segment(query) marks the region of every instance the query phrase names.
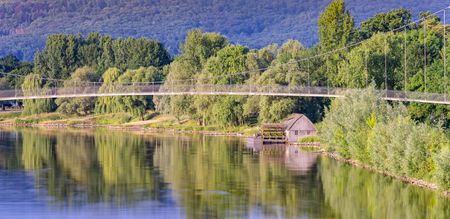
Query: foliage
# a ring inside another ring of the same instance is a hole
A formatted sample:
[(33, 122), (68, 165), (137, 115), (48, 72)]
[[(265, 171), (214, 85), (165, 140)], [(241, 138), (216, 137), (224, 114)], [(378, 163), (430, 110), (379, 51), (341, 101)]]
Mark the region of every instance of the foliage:
[[(79, 116), (83, 116), (87, 115), (92, 114), (95, 106), (95, 98), (91, 97), (83, 97), (81, 98), (65, 98), (57, 99), (56, 103), (58, 107), (58, 111), (65, 114), (75, 114)], [(85, 66), (86, 67), (79, 68), (73, 73), (71, 75), (71, 79), (64, 82), (64, 87), (71, 88), (75, 87), (81, 91), (84, 89), (83, 86), (90, 86), (89, 82), (92, 80), (95, 75), (95, 73), (93, 69), (89, 67)]]
[(448, 190), (448, 172), (444, 172), (448, 169), (448, 162), (443, 162), (450, 145), (450, 141), (442, 130), (423, 124), (417, 124), (408, 117), (404, 106), (391, 106), (380, 100), (372, 88), (361, 92), (348, 93), (345, 98), (334, 100), (321, 126), (320, 135), (323, 141), (327, 143), (327, 150), (336, 152), (347, 159), (355, 159), (363, 163), (371, 165), (379, 169), (401, 176), (406, 176), (440, 183), (441, 189)]
[[(0, 58), (0, 82), (2, 89), (11, 88), (19, 88), (20, 86), (23, 82), (23, 77), (17, 77), (14, 75), (24, 75), (24, 76), (29, 74), (32, 73), (32, 64), (28, 62), (23, 62), (19, 60), (16, 56), (10, 54)], [(2, 73), (8, 73), (6, 74), (1, 74)]]
[(320, 137), (316, 136), (306, 136), (308, 137), (299, 138), (298, 141), (300, 143), (315, 143), (320, 142)]
[(346, 8), (345, 4), (343, 0), (333, 0), (319, 17), (318, 23), (319, 33), (319, 37), (321, 45), (325, 52), (337, 48), (341, 48), (347, 45), (350, 40), (351, 33), (354, 25), (354, 19)]
[[(53, 101), (50, 99), (36, 99), (34, 100), (25, 100), (23, 106), (24, 104), (24, 108), (22, 112), (22, 115), (27, 115), (44, 113), (51, 112), (53, 108)], [(45, 92), (45, 88), (44, 90), (42, 86), (42, 81), (40, 75), (36, 74), (31, 74), (27, 76), (26, 76), (23, 84), (22, 85), (22, 90), (25, 95), (36, 95), (40, 92)]]
[[(442, 34), (444, 27), (439, 18), (428, 13), (422, 13), (428, 20), (398, 31), (386, 33), (389, 29), (398, 27), (411, 20), (412, 12), (402, 8), (379, 14), (363, 22), (360, 27), (354, 27), (354, 20), (342, 0), (334, 0), (319, 17), (320, 43), (308, 49), (297, 40), (288, 40), (283, 45), (271, 44), (257, 51), (238, 44), (230, 44), (227, 38), (217, 33), (210, 33), (197, 29), (189, 31), (180, 47), (181, 54), (172, 61), (161, 43), (143, 38), (117, 38), (97, 33), (70, 35), (58, 34), (49, 36), (46, 47), (35, 55), (34, 71), (43, 77), (63, 79), (75, 78), (72, 73), (83, 66), (91, 68), (91, 76), (87, 81), (104, 80), (102, 91), (114, 89), (113, 83), (137, 83), (166, 79), (166, 85), (181, 84), (202, 86), (206, 84), (224, 85), (233, 84), (245, 84), (249, 86), (274, 86), (282, 85), (292, 87), (316, 86), (362, 88), (371, 83), (378, 89), (391, 89), (411, 91), (423, 91), (439, 93), (446, 92), (448, 81), (443, 72), (444, 38)], [(234, 97), (233, 101), (228, 97), (206, 96), (136, 97), (109, 97), (99, 98), (95, 107), (96, 114), (103, 113), (126, 112), (142, 119), (145, 111), (149, 109), (155, 109), (159, 112), (175, 115), (179, 122), (183, 116), (197, 121), (201, 125), (233, 126), (238, 125), (253, 125), (259, 122), (278, 122), (291, 112), (300, 112), (305, 114), (316, 123), (323, 118), (325, 108), (329, 103), (329, 98)], [(447, 127), (450, 120), (448, 107), (428, 104), (408, 104), (408, 112), (414, 120)], [(0, 59), (0, 66), (8, 71), (24, 74), (31, 72), (31, 64), (21, 63), (13, 55)], [(57, 100), (62, 112), (84, 114), (89, 114), (92, 110), (83, 109), (83, 105), (92, 109), (92, 104), (75, 103), (78, 99), (72, 104), (64, 104), (68, 100)], [(0, 87), (11, 88), (22, 83), (22, 77), (8, 77), (0, 79)], [(56, 85), (53, 80), (43, 80), (41, 87)], [(224, 104), (229, 106), (240, 105), (227, 112), (222, 111)], [(341, 48), (362, 39), (366, 40), (345, 49)], [(446, 52), (447, 57), (450, 50), (448, 46)], [(330, 54), (326, 56), (317, 55), (323, 53)]]
[[(431, 192), (402, 182), (361, 168), (355, 168), (349, 165), (329, 159), (322, 159), (320, 164), (321, 180), (324, 192), (325, 200), (335, 212), (334, 217), (343, 218), (413, 218), (417, 219), (422, 218), (446, 218), (450, 216), (450, 209), (447, 207), (450, 201), (436, 192)], [(356, 212), (355, 209), (366, 209)], [(428, 209), (426, 212), (422, 209)]]
[(68, 35), (58, 34), (49, 36), (44, 50), (36, 53), (34, 63), (34, 70), (41, 75), (51, 78), (66, 79), (70, 78), (70, 73), (79, 67), (85, 66), (89, 66), (98, 71), (104, 70), (111, 67), (116, 67), (120, 69), (134, 69), (151, 66), (160, 67), (170, 62), (170, 56), (161, 43), (156, 41), (143, 38), (114, 39), (110, 36), (97, 33), (91, 33), (84, 37), (77, 35)]
[(411, 11), (401, 8), (399, 9), (395, 9), (390, 11), (386, 13), (379, 13), (365, 21), (360, 24), (360, 29), (358, 34), (362, 35), (357, 40), (368, 39), (373, 35), (379, 32), (389, 32), (389, 31), (404, 27), (411, 23), (412, 14)]
[[(136, 70), (128, 70), (123, 73), (118, 68), (109, 68), (103, 75), (103, 83), (100, 89), (102, 91), (114, 91), (115, 87), (124, 84), (130, 84), (132, 89), (137, 89), (140, 82), (160, 82), (163, 78), (162, 72), (158, 69), (154, 67), (150, 67), (146, 68), (142, 67)], [(99, 114), (110, 113), (118, 113), (123, 112), (130, 113), (134, 116), (138, 117), (142, 119), (146, 110), (153, 108), (152, 97), (136, 96), (130, 96), (120, 97), (114, 96), (112, 97), (102, 97), (98, 98), (95, 108), (95, 113)]]

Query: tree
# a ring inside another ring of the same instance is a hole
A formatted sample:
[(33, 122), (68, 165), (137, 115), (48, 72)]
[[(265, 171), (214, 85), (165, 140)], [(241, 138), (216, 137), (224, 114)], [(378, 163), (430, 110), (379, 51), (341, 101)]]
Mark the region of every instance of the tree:
[[(152, 66), (147, 68), (142, 67), (136, 70), (128, 70), (122, 75), (118, 78), (118, 82), (121, 83), (132, 82), (130, 83), (135, 84), (138, 86), (140, 82), (158, 82), (163, 80), (163, 76), (161, 71), (155, 67)], [(142, 119), (143, 119), (144, 114), (147, 109), (154, 108), (154, 105), (152, 101), (152, 97), (136, 96), (125, 96), (117, 100), (121, 101), (117, 105), (121, 105), (121, 110), (117, 111), (127, 112)], [(134, 87), (130, 89), (135, 89)]]
[(291, 113), (294, 111), (295, 107), (295, 102), (292, 98), (288, 98), (266, 97), (262, 97), (260, 103), (260, 113), (258, 118), (260, 122), (278, 122), (285, 118)]
[[(33, 100), (24, 100), (24, 108), (21, 114), (25, 116), (28, 115), (46, 113), (53, 111), (53, 103), (51, 99), (35, 99)], [(31, 74), (26, 76), (23, 84), (22, 85), (22, 90), (24, 95), (31, 96), (47, 92), (43, 89), (43, 85), (40, 74)]]
[[(57, 111), (66, 114), (75, 114), (80, 116), (84, 116), (93, 113), (95, 105), (96, 98), (90, 97), (84, 97), (80, 98), (62, 98), (55, 100), (58, 107)], [(75, 87), (81, 92), (85, 87), (89, 86), (89, 82), (92, 81), (95, 74), (94, 70), (90, 67), (84, 66), (86, 67), (79, 68), (73, 73), (71, 75), (71, 79), (64, 82), (64, 87), (68, 88)]]
[(216, 56), (210, 58), (205, 66), (203, 73), (207, 77), (212, 77), (209, 79), (209, 83), (216, 84), (243, 84), (249, 75), (243, 74), (247, 70), (246, 63), (248, 48), (238, 45), (234, 45), (232, 46), (227, 46), (219, 51), (218, 51)]
[(27, 62), (23, 62), (19, 60), (16, 56), (12, 55), (7, 55), (7, 56), (0, 58), (0, 73), (9, 73), (7, 74), (0, 74), (0, 80), (1, 78), (3, 84), (8, 87), (11, 88), (20, 88), (19, 85), (21, 85), (23, 82), (24, 77), (17, 76), (17, 75), (21, 75), (25, 76), (33, 72), (32, 71), (33, 66), (31, 63)]
[[(118, 111), (119, 110), (116, 110), (121, 108), (119, 99), (121, 98), (119, 97), (99, 97), (95, 105), (95, 110), (94, 110), (96, 114), (113, 113)], [(108, 68), (110, 69), (106, 70), (102, 77), (103, 81), (103, 83), (99, 90), (101, 92), (109, 92), (114, 90), (114, 82), (116, 82), (122, 73), (121, 72), (118, 68)]]
[[(325, 12), (320, 14), (318, 22), (320, 45), (322, 52), (329, 52), (339, 48), (344, 48), (351, 40), (351, 35), (353, 31), (354, 23), (354, 19), (346, 9), (345, 5), (344, 0), (333, 0), (330, 4), (325, 10)], [(341, 51), (339, 52), (335, 52), (331, 54), (326, 57), (326, 63), (327, 71), (326, 73), (329, 78), (334, 78), (338, 71), (337, 66), (337, 62), (342, 59), (342, 55), (346, 51)]]
[[(201, 72), (208, 59), (214, 55), (228, 44), (228, 40), (223, 36), (216, 33), (206, 33), (198, 29), (194, 29), (189, 32), (184, 42), (181, 46), (182, 53), (172, 62), (168, 68), (168, 72), (167, 76), (166, 85), (177, 84), (191, 84), (195, 83), (195, 80)], [(195, 116), (195, 108), (193, 104), (194, 100), (193, 96), (176, 96), (172, 97), (158, 97), (154, 99), (157, 104), (157, 107), (160, 112), (168, 112), (179, 118), (183, 115)]]
[[(220, 85), (229, 84), (243, 84), (248, 77), (248, 75), (244, 74), (247, 70), (247, 66), (246, 64), (248, 49), (245, 47), (238, 45), (229, 45), (218, 51), (214, 57), (209, 58), (204, 67), (202, 74), (199, 78), (199, 83), (216, 84)], [(193, 116), (201, 119), (201, 121), (204, 125), (211, 122), (221, 126), (232, 126), (242, 124), (244, 120), (242, 106), (245, 102), (245, 98), (237, 97), (195, 97), (195, 106), (200, 108), (196, 108), (197, 115)], [(205, 116), (203, 110), (210, 112), (212, 116), (209, 117)], [(207, 119), (211, 119), (213, 121), (207, 121)]]
[(325, 12), (320, 14), (318, 22), (319, 32), (319, 36), (321, 47), (324, 51), (328, 51), (333, 49), (340, 48), (346, 46), (350, 39), (351, 33), (353, 29), (354, 23), (354, 19), (346, 9), (345, 5), (344, 0), (333, 0), (330, 4), (325, 10)]
[[(410, 10), (407, 10), (403, 8), (399, 8), (401, 9), (396, 9), (392, 10), (387, 13), (378, 13), (373, 17), (368, 19), (368, 20), (361, 23), (359, 31), (360, 37), (358, 40), (362, 40), (370, 38), (373, 35), (379, 32), (388, 32), (405, 26), (411, 23), (412, 14)], [(407, 27), (404, 29), (412, 29), (416, 27), (412, 26), (411, 27)], [(403, 30), (397, 30), (398, 32)]]
[(81, 35), (76, 36), (74, 35), (69, 35), (58, 34), (54, 35), (50, 35), (47, 40), (45, 48), (42, 52), (37, 52), (35, 56), (34, 65), (35, 63), (34, 72), (42, 76), (55, 79), (66, 79), (70, 78), (70, 73), (80, 66), (77, 56), (77, 51), (79, 46), (82, 39)]

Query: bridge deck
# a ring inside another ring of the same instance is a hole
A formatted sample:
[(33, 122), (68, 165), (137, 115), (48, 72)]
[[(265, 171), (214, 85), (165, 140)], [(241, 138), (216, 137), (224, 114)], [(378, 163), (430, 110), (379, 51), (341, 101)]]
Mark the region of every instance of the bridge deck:
[[(228, 95), (251, 96), (271, 96), (294, 97), (323, 97), (334, 98), (343, 97), (346, 92), (353, 89), (321, 87), (281, 86), (282, 85), (266, 86), (244, 85), (174, 85), (170, 86), (166, 85), (156, 85), (148, 84), (145, 85), (141, 84), (134, 84), (106, 87), (96, 86), (78, 87), (48, 88), (38, 89), (31, 91), (24, 92), (21, 90), (0, 90), (0, 101), (57, 98), (95, 97), (114, 96), (152, 96), (175, 95)], [(385, 100), (396, 101), (442, 104), (450, 105), (449, 95), (445, 94), (432, 93), (410, 92), (387, 90), (379, 90), (378, 92), (381, 98)]]

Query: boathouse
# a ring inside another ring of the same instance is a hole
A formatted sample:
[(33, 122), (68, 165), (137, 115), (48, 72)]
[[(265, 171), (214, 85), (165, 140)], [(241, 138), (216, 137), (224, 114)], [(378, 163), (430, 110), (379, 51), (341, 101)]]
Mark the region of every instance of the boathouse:
[(317, 131), (313, 124), (305, 115), (301, 114), (293, 114), (288, 117), (282, 122), (284, 126), (285, 130), (285, 134), (287, 142), (296, 142), (301, 138), (309, 136), (316, 135)]
[(290, 142), (292, 143), (297, 142), (301, 138), (309, 136), (316, 135), (317, 131), (314, 125), (305, 115), (301, 114), (292, 114), (280, 123), (270, 124), (263, 124), (261, 127), (261, 133), (260, 138), (263, 144), (284, 144)]

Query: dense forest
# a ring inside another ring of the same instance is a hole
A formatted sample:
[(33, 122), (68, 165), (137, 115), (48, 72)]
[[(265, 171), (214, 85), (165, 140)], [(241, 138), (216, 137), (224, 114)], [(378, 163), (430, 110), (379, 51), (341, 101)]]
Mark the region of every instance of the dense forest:
[[(275, 1), (267, 0), (232, 0), (226, 1), (190, 0), (48, 0), (1, 0), (0, 5), (0, 57), (12, 53), (24, 60), (32, 60), (36, 49), (44, 48), (47, 36), (56, 33), (74, 34), (81, 33), (85, 36), (91, 32), (109, 33), (114, 37), (147, 37), (157, 39), (163, 43), (171, 54), (176, 54), (180, 52), (179, 47), (189, 29), (199, 28), (209, 32), (219, 32), (227, 36), (230, 42), (237, 43), (253, 48), (260, 48), (272, 43), (280, 44), (287, 39), (297, 39), (308, 47), (318, 42), (317, 21), (320, 13), (329, 4), (330, 0), (279, 0)], [(408, 0), (399, 1), (383, 0), (347, 0), (348, 8), (355, 18), (356, 25), (377, 13), (386, 12), (394, 8), (411, 8), (416, 16), (421, 11), (436, 11), (448, 6), (448, 1), (442, 0), (430, 0), (426, 1)]]

